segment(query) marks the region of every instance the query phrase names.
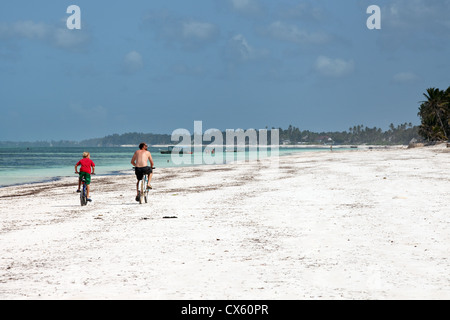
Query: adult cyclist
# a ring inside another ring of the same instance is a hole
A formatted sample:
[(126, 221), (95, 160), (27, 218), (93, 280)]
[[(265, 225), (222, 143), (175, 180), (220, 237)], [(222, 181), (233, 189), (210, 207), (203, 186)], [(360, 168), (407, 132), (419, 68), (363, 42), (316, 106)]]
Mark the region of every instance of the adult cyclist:
[[(134, 154), (132, 158), (131, 163), (135, 168), (135, 172), (137, 180), (136, 188), (137, 194), (136, 201), (139, 201), (139, 183), (143, 178), (144, 174), (148, 176), (148, 183), (147, 188), (152, 189), (150, 182), (153, 175), (153, 171), (154, 163), (150, 151), (148, 151), (148, 145), (144, 142), (139, 145), (139, 149)], [(150, 162), (150, 166), (148, 166), (148, 162)]]

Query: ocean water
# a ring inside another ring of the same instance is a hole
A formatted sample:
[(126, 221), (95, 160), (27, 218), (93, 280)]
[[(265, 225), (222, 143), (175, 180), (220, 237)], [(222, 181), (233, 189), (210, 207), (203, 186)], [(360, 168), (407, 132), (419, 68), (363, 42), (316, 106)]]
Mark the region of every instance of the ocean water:
[[(137, 148), (133, 147), (92, 147), (88, 148), (74, 147), (12, 147), (10, 148), (0, 148), (0, 187), (55, 180), (65, 177), (75, 176), (74, 171), (74, 166), (82, 157), (83, 151), (89, 151), (92, 159), (96, 165), (96, 175), (115, 175), (127, 172), (132, 173), (131, 159)], [(253, 151), (240, 152), (218, 152), (214, 155), (208, 154), (205, 158), (194, 154), (190, 155), (176, 156), (161, 154), (160, 150), (165, 148), (155, 148), (150, 148), (156, 168), (163, 168), (177, 166), (205, 165), (213, 163), (224, 163), (242, 160), (260, 158), (271, 156), (270, 151), (258, 153)], [(279, 148), (279, 156), (296, 152), (329, 151), (329, 149), (305, 148)]]

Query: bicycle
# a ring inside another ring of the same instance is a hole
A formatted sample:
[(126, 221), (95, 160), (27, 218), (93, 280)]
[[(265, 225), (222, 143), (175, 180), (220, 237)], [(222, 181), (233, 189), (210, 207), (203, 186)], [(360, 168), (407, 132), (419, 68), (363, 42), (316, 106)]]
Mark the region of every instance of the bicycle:
[[(148, 182), (148, 175), (144, 174), (142, 180), (140, 180), (139, 195), (139, 203), (142, 204), (145, 200), (145, 203), (148, 203), (148, 197), (149, 189), (147, 188)], [(156, 167), (152, 167), (152, 170), (156, 169), (154, 168)], [(134, 170), (136, 170), (136, 167), (133, 167)]]
[[(81, 179), (82, 186), (80, 194), (80, 200), (81, 206), (86, 206), (88, 202), (87, 193), (87, 187), (85, 178), (84, 175)], [(80, 173), (74, 173), (78, 175)], [(94, 176), (94, 173), (93, 174)]]

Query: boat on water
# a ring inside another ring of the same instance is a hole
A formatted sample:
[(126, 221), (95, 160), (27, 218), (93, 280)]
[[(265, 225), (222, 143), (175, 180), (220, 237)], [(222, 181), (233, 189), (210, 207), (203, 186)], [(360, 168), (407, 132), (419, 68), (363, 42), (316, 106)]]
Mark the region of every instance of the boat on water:
[(164, 150), (160, 149), (160, 153), (163, 154), (174, 154), (172, 153), (179, 154), (192, 154), (192, 152), (187, 150), (182, 147), (169, 146), (167, 149), (168, 150)]

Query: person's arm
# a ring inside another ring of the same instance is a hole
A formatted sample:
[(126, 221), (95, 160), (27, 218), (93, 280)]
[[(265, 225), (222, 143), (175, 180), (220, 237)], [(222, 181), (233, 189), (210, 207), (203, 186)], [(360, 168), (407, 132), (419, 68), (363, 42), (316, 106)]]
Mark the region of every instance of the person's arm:
[(136, 160), (137, 156), (136, 152), (135, 152), (132, 158), (131, 163), (133, 166), (136, 166)]
[(152, 159), (151, 153), (149, 151), (149, 155), (148, 159), (150, 162), (152, 169), (154, 167), (154, 163)]
[(95, 174), (95, 164), (93, 161), (91, 164), (92, 170), (92, 174)]
[(79, 162), (75, 165), (75, 173), (79, 174), (77, 173), (79, 173), (78, 170), (78, 166), (80, 165)]

